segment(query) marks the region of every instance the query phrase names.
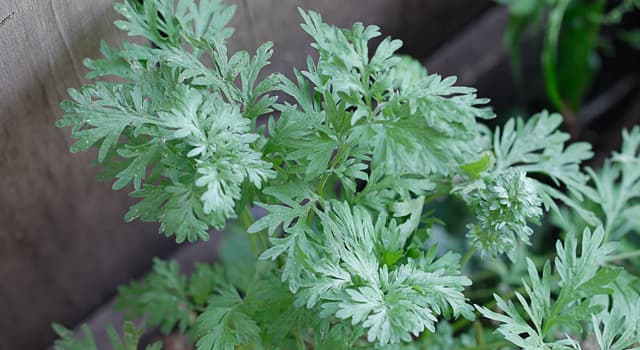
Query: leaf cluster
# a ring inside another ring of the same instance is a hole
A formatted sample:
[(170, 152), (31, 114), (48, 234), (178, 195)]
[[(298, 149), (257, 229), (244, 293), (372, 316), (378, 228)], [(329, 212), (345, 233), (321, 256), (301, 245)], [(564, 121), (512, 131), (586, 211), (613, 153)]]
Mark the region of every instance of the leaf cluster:
[[(480, 123), (494, 115), (473, 88), (457, 86), (455, 78), (431, 74), (417, 61), (397, 54), (402, 42), (386, 37), (373, 46), (380, 28), (357, 23), (347, 30), (325, 23), (319, 14), (300, 10), (303, 30), (312, 38), (318, 59), (308, 58), (305, 70), (294, 70), (291, 76), (261, 73), (273, 53), (268, 42), (251, 55), (243, 51), (229, 54), (226, 43), (234, 30), (226, 27), (235, 9), (216, 0), (155, 0), (139, 5), (128, 0), (114, 6), (125, 19), (115, 24), (132, 35), (145, 37), (147, 45), (124, 42), (120, 48), (102, 44), (103, 58), (84, 61), (94, 82), (70, 93), (72, 99), (61, 104), (66, 113), (57, 126), (72, 127), (73, 152), (96, 148), (103, 179), (114, 180), (114, 189), (133, 187), (132, 197), (139, 198), (124, 218), (160, 223), (160, 231), (180, 242), (207, 240), (211, 228), (222, 228), (233, 218), (244, 228), (229, 234), (219, 247), (220, 264), (199, 264), (189, 276), (181, 273), (177, 263), (155, 260), (152, 274), (119, 290), (118, 306), (131, 318), (146, 318), (147, 325), (166, 333), (177, 331), (187, 334), (197, 349), (406, 349), (495, 348), (556, 349), (577, 348), (588, 333), (604, 349), (623, 349), (638, 345), (638, 317), (626, 315), (620, 310), (637, 308), (639, 265), (624, 261), (637, 255), (637, 240), (628, 233), (640, 230), (640, 127), (624, 132), (622, 149), (596, 171), (581, 164), (592, 156), (591, 146), (585, 142), (570, 143), (560, 115), (541, 112), (527, 119), (513, 118), (493, 132)], [(564, 230), (556, 245), (555, 258), (537, 257), (533, 250), (544, 234), (545, 211), (552, 211), (552, 223)], [(472, 214), (459, 238), (440, 218), (437, 209), (446, 200)], [(57, 326), (60, 349), (95, 349), (91, 336), (75, 341), (69, 332)], [(482, 287), (498, 279), (494, 301), (483, 295)], [(289, 95), (285, 102), (275, 99), (275, 93)], [(125, 346), (134, 346), (136, 338), (125, 338)], [(461, 244), (441, 248), (457, 238)]]
[[(233, 31), (226, 27), (235, 9), (215, 0), (196, 2), (192, 0), (168, 1), (147, 1), (143, 8), (128, 0), (114, 6), (127, 20), (115, 22), (117, 26), (131, 35), (141, 35), (149, 41), (147, 46), (124, 42), (123, 48), (110, 48), (103, 42), (101, 48), (104, 58), (84, 61), (92, 78), (115, 77), (120, 81), (102, 80), (69, 92), (73, 100), (61, 104), (67, 114), (56, 124), (60, 127), (72, 127), (72, 136), (78, 140), (70, 147), (72, 152), (84, 151), (94, 146), (98, 148), (97, 162), (105, 167), (101, 178), (116, 180), (112, 187), (119, 190), (133, 183), (131, 196), (140, 199), (125, 216), (126, 221), (137, 220), (161, 223), (160, 230), (168, 236), (175, 235), (177, 242), (207, 240), (209, 227), (222, 228), (228, 218), (236, 217), (236, 201), (240, 201), (243, 187), (260, 188), (266, 180), (276, 175), (269, 162), (264, 161), (256, 142), (261, 136), (254, 130), (257, 117), (270, 111), (275, 98), (268, 95), (279, 79), (274, 74), (258, 82), (258, 74), (269, 62), (272, 52), (270, 42), (260, 47), (253, 57), (243, 51), (229, 57), (224, 42)], [(213, 69), (203, 65), (200, 61), (204, 56), (217, 62)]]
[[(92, 333), (88, 326), (83, 325), (83, 337), (77, 338), (72, 332), (61, 325), (53, 323), (53, 329), (59, 338), (54, 344), (54, 350), (98, 350)], [(121, 339), (113, 327), (109, 327), (107, 331), (113, 350), (138, 350), (139, 340), (144, 331), (137, 329), (132, 322), (126, 321), (123, 325), (123, 331), (124, 335)], [(145, 350), (161, 350), (162, 344), (158, 342), (145, 347)]]

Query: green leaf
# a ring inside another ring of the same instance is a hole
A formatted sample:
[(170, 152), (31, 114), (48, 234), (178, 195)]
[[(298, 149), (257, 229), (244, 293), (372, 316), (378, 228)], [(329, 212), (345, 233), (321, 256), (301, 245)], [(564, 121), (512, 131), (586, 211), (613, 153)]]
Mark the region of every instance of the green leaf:
[[(599, 59), (597, 52), (601, 27), (600, 18), (604, 12), (606, 1), (602, 0), (588, 1), (572, 1), (562, 19), (562, 26), (558, 40), (558, 45), (555, 49), (555, 61), (553, 69), (557, 78), (557, 88), (564, 104), (573, 111), (579, 111), (586, 94), (591, 87), (592, 82), (599, 67)], [(550, 49), (545, 46), (545, 50)]]
[(510, 17), (504, 35), (504, 43), (510, 57), (511, 66), (516, 83), (521, 87), (523, 86), (522, 67), (522, 47), (528, 30), (537, 23), (539, 22), (544, 13), (545, 7), (545, 2), (536, 0), (498, 0), (502, 3), (509, 6)]
[(127, 78), (129, 74), (130, 66), (126, 59), (123, 56), (123, 51), (116, 47), (112, 48), (108, 46), (106, 42), (103, 39), (100, 43), (100, 51), (105, 59), (92, 59), (86, 58), (83, 62), (84, 65), (91, 70), (86, 77), (89, 79), (105, 76), (116, 76), (122, 78)]
[(176, 327), (183, 332), (193, 323), (195, 309), (187, 295), (187, 278), (180, 275), (179, 267), (176, 261), (165, 262), (155, 258), (152, 273), (140, 282), (135, 282), (127, 286), (120, 287), (116, 305), (117, 308), (125, 310), (129, 317), (147, 317), (147, 325), (152, 326), (159, 326), (163, 333), (168, 334)]
[(196, 322), (196, 332), (198, 339), (196, 344), (197, 350), (217, 350), (232, 349), (238, 346), (260, 341), (260, 329), (255, 322), (247, 314), (242, 311), (242, 306), (243, 300), (234, 288), (230, 287), (222, 290), (219, 295), (214, 296), (210, 300), (206, 310), (199, 316)]
[[(199, 349), (337, 349), (504, 348), (507, 341), (524, 349), (576, 349), (578, 336), (586, 338), (589, 319), (600, 348), (622, 350), (638, 343), (637, 277), (612, 265), (622, 263), (634, 272), (635, 237), (626, 234), (640, 228), (640, 127), (623, 134), (623, 145), (599, 172), (580, 168), (593, 155), (587, 143), (566, 144), (570, 137), (559, 130), (563, 117), (542, 111), (528, 120), (512, 119), (493, 134), (480, 121), (495, 116), (473, 89), (456, 85), (456, 78), (430, 74), (418, 60), (397, 54), (403, 43), (381, 36), (380, 27), (357, 23), (347, 30), (324, 23), (319, 13), (301, 11), (303, 30), (310, 35), (317, 54), (289, 80), (279, 73), (264, 74), (274, 51), (270, 41), (250, 52), (230, 52), (225, 42), (234, 30), (227, 27), (235, 8), (216, 0), (127, 0), (114, 6), (125, 18), (115, 24), (141, 42), (101, 47), (102, 58), (84, 61), (96, 82), (68, 92), (72, 99), (61, 104), (66, 113), (57, 126), (72, 128), (73, 152), (96, 148), (102, 179), (113, 180), (114, 190), (133, 185), (131, 196), (138, 199), (124, 218), (160, 223), (160, 231), (180, 242), (206, 240), (211, 229), (234, 228), (227, 222), (244, 212), (241, 222), (250, 227), (221, 241), (218, 255), (223, 265), (198, 264), (190, 275), (182, 274), (176, 262), (155, 261), (152, 274), (119, 290), (118, 306), (164, 333), (177, 331), (188, 336)], [(544, 68), (553, 101), (566, 109), (576, 108), (590, 78), (586, 63), (599, 29), (603, 0), (586, 3), (571, 1), (502, 0), (515, 15), (508, 32), (513, 56), (530, 20), (539, 20), (549, 11)], [(450, 216), (461, 223), (443, 228), (439, 215), (461, 203), (447, 193), (462, 199), (476, 219), (467, 226), (473, 247), (494, 255), (505, 253), (513, 263), (499, 257), (463, 267), (478, 285), (469, 295), (483, 303), (485, 286), (514, 291), (511, 297), (495, 297), (497, 310), (477, 305), (477, 311), (496, 322), (474, 321), (475, 313), (464, 294), (473, 281), (461, 273), (459, 228), (468, 221), (458, 210)], [(564, 215), (563, 225), (571, 233), (557, 243), (555, 263), (544, 263), (524, 247), (531, 239), (534, 253), (545, 254), (546, 236), (533, 236), (532, 224), (544, 222), (542, 205)], [(61, 338), (55, 348), (96, 349), (88, 328), (78, 340), (62, 326), (53, 326)], [(124, 339), (112, 329), (106, 330), (116, 350), (135, 350), (141, 331), (126, 323)], [(622, 239), (626, 254), (612, 259), (612, 237)], [(267, 212), (256, 221), (246, 214), (255, 204)], [(564, 71), (583, 72), (568, 82)], [(580, 44), (575, 52), (566, 53), (569, 42)], [(622, 6), (638, 6), (638, 0), (626, 0)], [(276, 103), (282, 93), (290, 96)]]
[(55, 350), (98, 350), (92, 333), (87, 325), (82, 326), (84, 337), (76, 339), (72, 331), (57, 323), (53, 323), (52, 327), (54, 331), (60, 339), (56, 340), (54, 344)]
[[(296, 304), (310, 308), (320, 303), (322, 317), (336, 316), (341, 319), (351, 319), (351, 324), (361, 326), (367, 330), (367, 339), (382, 346), (410, 340), (412, 336), (417, 336), (426, 329), (433, 331), (438, 315), (474, 317), (461, 291), (471, 283), (467, 278), (459, 275), (455, 267), (457, 260), (447, 269), (438, 268), (440, 263), (423, 255), (419, 260), (408, 259), (404, 264), (382, 265), (389, 252), (385, 246), (379, 246), (379, 234), (387, 232), (379, 225), (385, 225), (384, 219), (374, 225), (370, 214), (362, 207), (350, 208), (346, 203), (330, 202), (326, 212), (319, 212), (323, 229), (323, 238), (318, 243), (320, 260), (307, 260), (300, 289), (296, 294)], [(392, 223), (388, 230), (395, 230), (398, 236), (402, 236), (401, 229)]]
[[(558, 130), (563, 118), (557, 114), (550, 114), (545, 111), (532, 116), (525, 122), (519, 118), (509, 120), (502, 129), (497, 129), (494, 135), (494, 149), (497, 172), (510, 168), (520, 169), (528, 173), (539, 173), (548, 176), (557, 184), (561, 183), (567, 186), (569, 191), (581, 198), (582, 193), (588, 196), (593, 196), (593, 190), (584, 184), (588, 181), (588, 176), (580, 171), (581, 162), (592, 157), (591, 147), (588, 143), (580, 142), (565, 146), (565, 142), (571, 137), (567, 134)], [(546, 194), (553, 196), (554, 192)]]
[(554, 274), (559, 277), (559, 292), (554, 301), (551, 296), (552, 284), (550, 264), (546, 262), (540, 279), (533, 262), (527, 258), (529, 277), (529, 282), (522, 281), (529, 300), (516, 291), (515, 295), (521, 307), (525, 312), (524, 316), (514, 303), (503, 299), (496, 295), (497, 306), (506, 314), (497, 313), (485, 307), (475, 305), (477, 310), (485, 317), (500, 323), (497, 330), (510, 342), (525, 349), (547, 348), (554, 349), (572, 349), (575, 343), (570, 337), (553, 340), (546, 340), (554, 334), (551, 330), (568, 325), (576, 325), (601, 311), (601, 307), (593, 306), (597, 296), (612, 294), (614, 289), (609, 288), (619, 275), (621, 269), (613, 268), (603, 268), (607, 257), (613, 251), (613, 244), (604, 242), (604, 230), (599, 226), (592, 234), (589, 229), (585, 229), (582, 236), (580, 253), (578, 250), (578, 239), (575, 234), (568, 234), (563, 243), (559, 240), (556, 244), (557, 255)]
[(155, 163), (161, 155), (163, 150), (163, 144), (157, 140), (152, 140), (148, 142), (140, 145), (131, 146), (127, 145), (117, 151), (118, 155), (126, 159), (131, 159), (127, 163), (127, 167), (114, 176), (118, 179), (113, 185), (113, 190), (118, 190), (133, 182), (134, 186), (134, 189), (139, 190), (141, 186), (142, 181), (147, 178), (147, 169), (149, 165)]
[(128, 0), (121, 3), (114, 3), (114, 9), (127, 19), (114, 22), (119, 29), (129, 32), (130, 36), (143, 36), (150, 40), (157, 46), (161, 48), (179, 44), (181, 38), (204, 38), (211, 41), (224, 40), (232, 34), (233, 30), (225, 27), (235, 12), (235, 6), (226, 6), (219, 0), (209, 0), (197, 2), (193, 0), (179, 0), (176, 6), (173, 0), (160, 0), (145, 2), (141, 8)]
[[(84, 151), (99, 142), (98, 162), (102, 162), (108, 153), (118, 142), (125, 129), (132, 127), (138, 128), (146, 124), (154, 124), (154, 119), (146, 113), (149, 105), (143, 101), (141, 90), (125, 85), (116, 85), (105, 83), (97, 83), (99, 84), (86, 86), (79, 91), (70, 89), (69, 94), (73, 97), (74, 102), (66, 101), (61, 104), (66, 113), (65, 117), (57, 122), (56, 126), (61, 127), (74, 126), (72, 136), (79, 140), (70, 147), (72, 152)], [(84, 125), (88, 126), (84, 129), (80, 129)]]
[[(52, 327), (60, 339), (55, 341), (54, 346), (55, 350), (98, 350), (91, 331), (87, 325), (81, 326), (85, 337), (76, 338), (72, 332), (59, 324), (53, 323)], [(126, 320), (123, 324), (123, 338), (120, 337), (112, 326), (107, 326), (107, 333), (113, 350), (137, 350), (138, 346), (139, 340), (143, 333), (142, 329), (136, 329), (134, 323)], [(160, 350), (162, 345), (159, 341), (145, 347), (145, 350)]]
[(639, 296), (637, 288), (633, 284), (637, 282), (637, 276), (623, 272), (614, 287), (615, 291), (611, 297), (612, 301), (609, 305), (604, 304), (605, 311), (590, 316), (594, 336), (600, 349), (607, 350), (615, 350), (632, 349), (637, 350), (637, 346), (640, 339), (640, 306), (637, 302)]
[(459, 168), (469, 174), (473, 178), (479, 178), (481, 173), (482, 173), (489, 169), (492, 159), (490, 153), (485, 152), (481, 158), (477, 161), (461, 165)]
[(640, 203), (640, 127), (634, 127), (631, 131), (623, 130), (623, 143), (620, 152), (614, 152), (610, 159), (605, 160), (603, 167), (597, 172), (592, 169), (587, 169), (595, 186), (595, 193), (589, 198), (602, 208), (602, 212), (606, 220), (605, 230), (607, 235), (617, 238), (621, 237), (629, 231), (637, 231), (637, 227), (633, 228), (633, 223), (639, 219), (638, 203)]

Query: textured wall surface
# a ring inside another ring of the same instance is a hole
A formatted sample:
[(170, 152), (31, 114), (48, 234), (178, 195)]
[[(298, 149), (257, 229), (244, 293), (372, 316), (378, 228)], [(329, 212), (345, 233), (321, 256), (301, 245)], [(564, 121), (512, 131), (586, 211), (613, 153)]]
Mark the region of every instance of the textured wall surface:
[(173, 249), (172, 241), (157, 236), (154, 226), (137, 223), (126, 225), (122, 219), (123, 212), (130, 203), (125, 192), (113, 193), (109, 184), (95, 181), (95, 169), (89, 166), (89, 155), (69, 155), (68, 148), (70, 144), (69, 131), (57, 129), (52, 124), (60, 116), (59, 103), (66, 95), (66, 88), (79, 85), (85, 72), (81, 62), (83, 57), (95, 55), (100, 37), (113, 42), (118, 36), (112, 25), (115, 15), (108, 0), (81, 1), (1, 0), (0, 5), (0, 18), (15, 11), (14, 15), (0, 27), (0, 310), (0, 349), (40, 349), (53, 337), (48, 324), (55, 320), (67, 324), (74, 324), (113, 292), (114, 286), (144, 272), (154, 255), (165, 255)]
[[(100, 38), (114, 44), (121, 36), (111, 24), (116, 17), (109, 0), (1, 0), (0, 5), (0, 20), (12, 15), (0, 25), (0, 311), (0, 349), (38, 349), (49, 343), (53, 336), (48, 325), (54, 320), (72, 327), (113, 294), (116, 285), (142, 273), (149, 267), (152, 256), (168, 254), (176, 248), (172, 241), (156, 234), (157, 226), (138, 223), (124, 224), (121, 217), (131, 202), (124, 191), (113, 193), (109, 184), (94, 181), (96, 170), (88, 165), (91, 156), (86, 154), (70, 155), (67, 150), (70, 144), (69, 131), (56, 129), (52, 124), (60, 117), (59, 102), (66, 98), (66, 88), (82, 85), (86, 71), (82, 64), (82, 57), (96, 57)], [(343, 26), (359, 21), (379, 24), (386, 35), (392, 35), (405, 40), (405, 51), (421, 58), (489, 5), (484, 1), (396, 0), (236, 0), (238, 11), (233, 23), (238, 29), (230, 44), (233, 49), (244, 48), (253, 51), (261, 41), (274, 40), (276, 51), (271, 69), (290, 73), (293, 66), (301, 66), (310, 50), (307, 37), (299, 30), (296, 6), (320, 11), (329, 22)]]

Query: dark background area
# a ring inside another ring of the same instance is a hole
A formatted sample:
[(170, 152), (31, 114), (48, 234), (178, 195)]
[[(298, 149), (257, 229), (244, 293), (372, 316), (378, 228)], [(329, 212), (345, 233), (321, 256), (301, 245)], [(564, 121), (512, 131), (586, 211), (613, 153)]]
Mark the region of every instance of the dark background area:
[[(172, 240), (157, 234), (157, 225), (135, 222), (126, 225), (121, 218), (132, 201), (126, 191), (113, 192), (109, 183), (95, 181), (96, 169), (88, 165), (94, 154), (69, 154), (69, 130), (54, 128), (54, 122), (62, 115), (58, 105), (66, 96), (66, 88), (82, 86), (86, 70), (81, 63), (83, 57), (97, 57), (100, 38), (113, 45), (123, 37), (111, 23), (118, 17), (111, 7), (111, 0), (1, 0), (0, 19), (13, 15), (0, 26), (0, 311), (0, 349), (42, 349), (54, 340), (50, 325), (54, 320), (72, 328), (84, 320), (114, 295), (117, 286), (143, 274), (149, 269), (153, 256), (167, 257), (179, 248)], [(370, 0), (365, 2), (360, 0), (235, 0), (238, 10), (232, 24), (237, 30), (230, 43), (230, 50), (245, 49), (252, 51), (263, 41), (275, 41), (275, 52), (270, 71), (290, 72), (294, 66), (300, 67), (311, 50), (308, 38), (299, 28), (297, 6), (321, 12), (327, 22), (341, 26), (349, 26), (356, 21), (379, 25), (384, 34), (402, 39), (405, 43), (402, 52), (423, 60), (430, 72), (458, 76), (461, 84), (476, 86), (481, 97), (489, 97), (499, 113), (506, 116), (517, 110), (531, 112), (546, 106), (535, 39), (526, 43), (523, 56), (525, 87), (513, 84), (508, 57), (503, 47), (502, 36), (508, 17), (506, 10), (489, 1), (451, 0)], [(620, 48), (615, 56), (603, 57), (603, 68), (585, 105), (582, 138), (594, 143), (601, 156), (620, 145), (620, 127), (637, 124), (640, 118), (639, 57), (636, 51)], [(199, 254), (208, 254), (210, 245)]]

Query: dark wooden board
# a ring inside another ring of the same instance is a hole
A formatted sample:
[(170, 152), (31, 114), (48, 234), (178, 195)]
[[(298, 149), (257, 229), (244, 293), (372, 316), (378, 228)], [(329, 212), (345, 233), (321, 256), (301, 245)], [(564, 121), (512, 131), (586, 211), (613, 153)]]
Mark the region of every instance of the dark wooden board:
[[(108, 184), (95, 181), (96, 170), (87, 164), (93, 155), (86, 154), (70, 155), (67, 150), (70, 144), (69, 131), (56, 129), (52, 124), (62, 115), (58, 105), (66, 97), (66, 88), (81, 86), (86, 71), (81, 62), (84, 57), (96, 57), (101, 37), (114, 44), (121, 36), (111, 24), (116, 17), (109, 0), (1, 0), (0, 5), (0, 144), (0, 311), (0, 349), (38, 349), (49, 343), (53, 337), (49, 324), (54, 321), (73, 326), (115, 293), (116, 286), (147, 270), (153, 256), (165, 256), (176, 248), (172, 241), (156, 234), (157, 226), (138, 223), (124, 224), (121, 217), (132, 202), (126, 195), (126, 191), (113, 192)], [(359, 20), (380, 25), (384, 33), (402, 38), (406, 44), (404, 51), (422, 57), (442, 43), (462, 25), (489, 6), (489, 1), (389, 0), (236, 0), (239, 8), (233, 23), (238, 29), (232, 41), (231, 47), (253, 50), (264, 40), (274, 40), (276, 51), (271, 69), (290, 73), (293, 66), (301, 66), (310, 50), (308, 37), (297, 27), (300, 19), (296, 11), (297, 6), (321, 11), (329, 22), (343, 26)]]

